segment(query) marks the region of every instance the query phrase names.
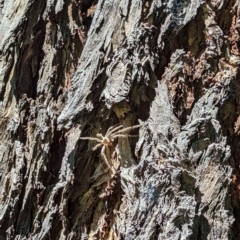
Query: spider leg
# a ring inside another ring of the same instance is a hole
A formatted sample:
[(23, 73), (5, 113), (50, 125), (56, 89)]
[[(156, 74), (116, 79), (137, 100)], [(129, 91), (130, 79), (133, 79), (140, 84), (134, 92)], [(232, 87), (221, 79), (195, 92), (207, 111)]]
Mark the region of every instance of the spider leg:
[(116, 124), (116, 125), (109, 127), (105, 135), (107, 135), (109, 132), (110, 131), (115, 128), (119, 126), (119, 124)]
[(118, 135), (114, 135), (114, 136), (110, 138), (113, 139), (120, 137), (124, 138), (131, 137), (137, 137), (140, 135), (134, 135), (120, 134), (116, 134)]
[(111, 171), (115, 174), (116, 171), (113, 171), (112, 167), (111, 167), (105, 154), (105, 148), (107, 147), (103, 146), (101, 151), (101, 155), (106, 164)]
[(106, 134), (106, 137), (108, 137), (118, 130), (124, 126), (122, 125), (118, 126), (113, 128), (112, 126), (111, 129), (109, 128)]
[(97, 137), (101, 139), (103, 139), (103, 135), (101, 134), (96, 134)]
[(80, 139), (85, 140), (91, 140), (96, 141), (100, 143), (101, 143), (101, 140), (97, 138), (91, 137), (80, 137)]
[(115, 134), (123, 133), (131, 130), (134, 129), (141, 127), (143, 125), (134, 125), (136, 126), (127, 127), (117, 131), (118, 132), (114, 132), (112, 135), (112, 137), (116, 135)]
[(100, 143), (98, 144), (91, 149), (94, 151), (95, 151), (102, 146), (102, 143)]

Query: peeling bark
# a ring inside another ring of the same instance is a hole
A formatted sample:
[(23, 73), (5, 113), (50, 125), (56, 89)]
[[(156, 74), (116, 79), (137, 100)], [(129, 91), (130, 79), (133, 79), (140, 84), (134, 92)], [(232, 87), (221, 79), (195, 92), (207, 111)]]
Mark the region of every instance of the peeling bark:
[[(238, 239), (240, 230), (239, 205), (240, 108), (239, 95), (240, 89), (239, 80), (239, 28), (240, 2), (236, 0), (212, 0), (208, 1), (192, 0), (147, 1), (133, 0), (36, 1), (32, 0), (16, 1), (0, 1), (0, 27), (2, 35), (0, 39), (0, 120), (1, 124), (0, 161), (0, 227), (0, 239), (146, 239)], [(135, 137), (120, 136), (104, 148), (105, 156), (118, 172), (112, 173), (100, 153), (102, 148), (92, 151), (97, 142), (80, 138), (105, 135), (108, 129), (118, 124), (127, 127), (141, 124), (140, 128), (131, 129), (123, 134), (139, 135)]]

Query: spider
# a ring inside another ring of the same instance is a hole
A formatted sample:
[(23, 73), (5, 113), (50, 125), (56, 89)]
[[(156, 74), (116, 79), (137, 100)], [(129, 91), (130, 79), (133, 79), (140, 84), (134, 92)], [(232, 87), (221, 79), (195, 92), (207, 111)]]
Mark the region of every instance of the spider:
[(110, 170), (115, 174), (116, 173), (116, 169), (113, 167), (114, 169), (114, 171), (110, 165), (106, 155), (106, 151), (109, 146), (112, 146), (115, 139), (120, 137), (124, 138), (131, 137), (136, 137), (139, 135), (131, 135), (125, 134), (125, 132), (138, 128), (143, 125), (137, 125), (129, 127), (123, 128), (123, 125), (116, 125), (109, 128), (104, 137), (101, 133), (95, 135), (98, 137), (80, 137), (80, 139), (85, 140), (90, 140), (98, 142), (98, 144), (94, 146), (92, 150), (95, 151), (101, 147), (101, 156)]

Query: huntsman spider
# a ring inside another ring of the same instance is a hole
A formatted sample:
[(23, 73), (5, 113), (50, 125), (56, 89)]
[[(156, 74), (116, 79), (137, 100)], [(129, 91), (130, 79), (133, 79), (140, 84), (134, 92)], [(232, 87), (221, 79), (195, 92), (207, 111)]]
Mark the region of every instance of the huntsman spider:
[[(139, 128), (139, 127), (143, 125), (137, 125), (129, 127), (123, 128), (123, 125), (116, 125), (109, 128), (104, 137), (101, 133), (95, 135), (98, 137), (80, 137), (80, 139), (85, 140), (90, 140), (98, 142), (98, 144), (94, 146), (92, 150), (95, 151), (101, 147), (101, 156), (110, 170), (115, 174), (116, 172), (116, 170), (113, 166), (114, 170), (113, 172), (113, 170), (109, 163), (110, 162), (111, 162), (110, 158), (108, 161), (106, 154), (106, 148), (112, 146), (115, 139), (120, 137), (123, 138), (132, 137), (136, 137), (139, 135), (133, 135), (125, 134), (125, 132), (130, 131), (133, 129)], [(113, 165), (112, 162), (111, 165)]]

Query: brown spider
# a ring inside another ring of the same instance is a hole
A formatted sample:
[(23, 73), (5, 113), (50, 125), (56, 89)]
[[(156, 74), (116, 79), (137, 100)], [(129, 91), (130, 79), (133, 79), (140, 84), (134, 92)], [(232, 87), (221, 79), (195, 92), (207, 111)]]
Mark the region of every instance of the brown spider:
[(96, 134), (97, 138), (95, 137), (80, 137), (80, 139), (85, 140), (91, 140), (96, 141), (99, 143), (95, 146), (94, 146), (92, 150), (94, 151), (101, 147), (102, 147), (101, 151), (101, 155), (106, 164), (109, 168), (115, 175), (116, 172), (116, 170), (113, 166), (114, 170), (113, 172), (113, 170), (109, 163), (110, 161), (111, 160), (108, 161), (107, 157), (105, 152), (108, 147), (113, 145), (113, 141), (117, 138), (121, 137), (125, 138), (130, 137), (136, 137), (139, 135), (132, 135), (124, 134), (124, 133), (133, 129), (139, 128), (139, 127), (143, 125), (137, 125), (129, 127), (123, 128), (123, 125), (116, 125), (109, 128), (104, 136), (101, 134)]

